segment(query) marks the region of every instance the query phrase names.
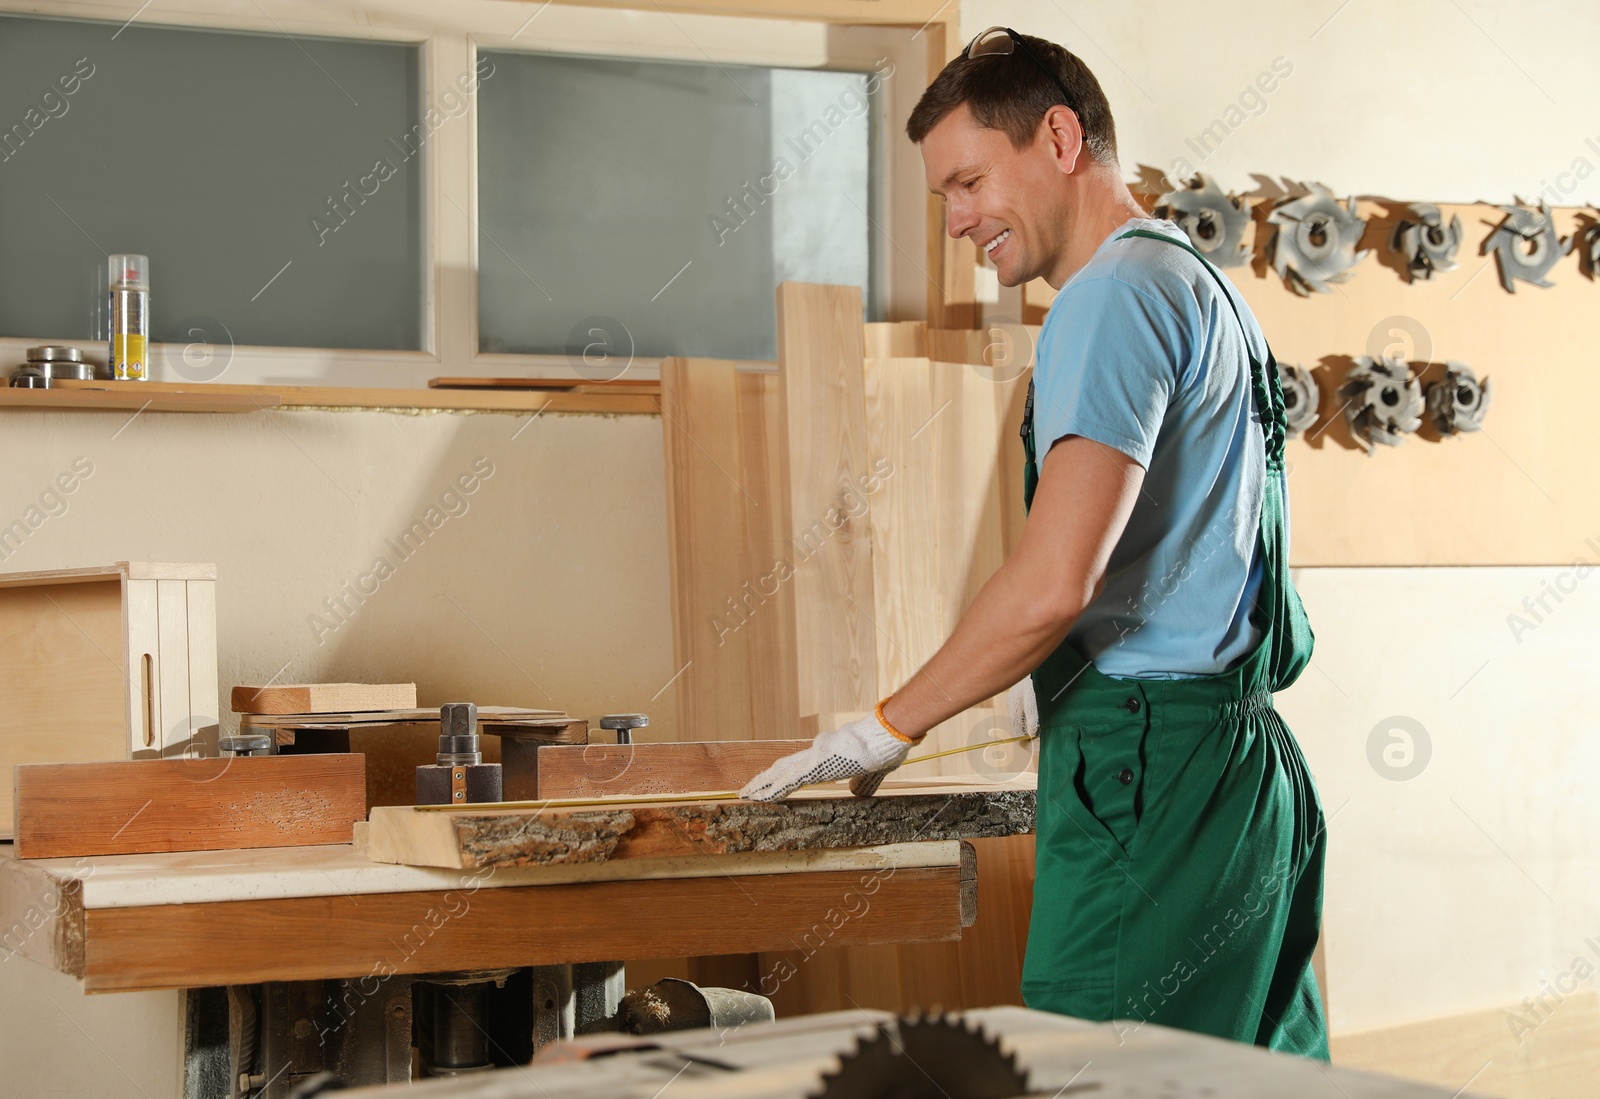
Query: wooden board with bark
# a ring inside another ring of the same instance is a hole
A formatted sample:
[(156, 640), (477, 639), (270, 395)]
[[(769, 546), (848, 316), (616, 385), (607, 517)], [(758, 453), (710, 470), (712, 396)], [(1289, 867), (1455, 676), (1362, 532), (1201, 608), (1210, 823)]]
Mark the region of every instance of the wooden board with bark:
[(374, 861), (462, 869), (597, 862), (611, 860), (867, 846), (888, 843), (984, 838), (1031, 833), (1035, 814), (1034, 776), (1026, 775), (1005, 784), (947, 779), (936, 784), (890, 777), (875, 798), (855, 798), (841, 785), (803, 790), (784, 802), (768, 803), (737, 800), (684, 800), (596, 799), (577, 804), (549, 803), (542, 807), (486, 806), (437, 809), (402, 806), (375, 807), (371, 814), (367, 853)]

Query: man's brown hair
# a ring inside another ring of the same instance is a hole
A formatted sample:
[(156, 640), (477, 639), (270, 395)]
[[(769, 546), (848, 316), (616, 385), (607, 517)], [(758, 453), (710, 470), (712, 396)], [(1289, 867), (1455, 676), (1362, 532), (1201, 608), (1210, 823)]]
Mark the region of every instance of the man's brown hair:
[[(1113, 163), (1117, 157), (1114, 121), (1106, 98), (1097, 78), (1077, 56), (1057, 44), (1030, 35), (1018, 35), (1039, 61), (1037, 65), (1020, 44), (1010, 55), (985, 55), (969, 59), (964, 52), (948, 63), (925, 91), (907, 121), (907, 135), (918, 145), (939, 122), (965, 102), (979, 125), (1005, 131), (1015, 148), (1021, 149), (1035, 138), (1040, 121), (1049, 109), (1063, 103), (1062, 89), (1069, 93), (1066, 105), (1077, 114), (1087, 150), (1097, 161)], [(1054, 72), (1063, 87), (1058, 87), (1043, 68)]]

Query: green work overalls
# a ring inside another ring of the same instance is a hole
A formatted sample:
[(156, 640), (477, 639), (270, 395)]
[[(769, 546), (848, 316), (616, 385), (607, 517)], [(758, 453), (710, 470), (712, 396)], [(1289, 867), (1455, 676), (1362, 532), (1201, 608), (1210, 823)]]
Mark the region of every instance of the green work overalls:
[[(1311, 657), (1313, 636), (1288, 572), (1286, 505), (1282, 478), (1285, 432), (1284, 402), (1271, 350), (1265, 364), (1250, 356), (1252, 398), (1266, 437), (1266, 466), (1258, 538), (1264, 569), (1252, 620), (1260, 641), (1239, 665), (1224, 673), (1178, 680), (1116, 679), (1100, 673), (1065, 641), (1033, 673), (1040, 720), (1036, 880), (1022, 991), (1028, 1007), (1095, 1020), (1148, 1021), (1323, 1059), (1329, 1051), (1312, 959), (1319, 932), (1325, 847), (1323, 814), (1309, 771), (1293, 735), (1273, 706), (1272, 693), (1292, 684)], [(1023, 432), (1028, 461), (1024, 499), (1030, 507), (1037, 482), (1031, 392)], [(1194, 249), (1155, 232), (1125, 232), (1186, 248), (1210, 272), (1239, 317), (1225, 280)]]

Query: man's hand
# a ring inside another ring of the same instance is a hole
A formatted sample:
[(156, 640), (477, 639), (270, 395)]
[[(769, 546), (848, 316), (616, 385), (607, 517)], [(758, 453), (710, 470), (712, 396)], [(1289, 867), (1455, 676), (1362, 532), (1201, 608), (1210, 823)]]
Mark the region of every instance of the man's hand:
[(742, 798), (761, 801), (781, 800), (802, 786), (850, 778), (852, 794), (862, 797), (871, 796), (888, 773), (906, 760), (912, 744), (888, 731), (874, 715), (868, 715), (836, 730), (818, 735), (809, 748), (782, 758), (749, 782), (739, 793)]

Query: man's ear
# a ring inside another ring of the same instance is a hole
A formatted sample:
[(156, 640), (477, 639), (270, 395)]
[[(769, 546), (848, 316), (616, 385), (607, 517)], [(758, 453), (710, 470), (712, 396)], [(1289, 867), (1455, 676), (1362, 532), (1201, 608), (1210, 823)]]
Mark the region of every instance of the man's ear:
[(1048, 110), (1041, 124), (1044, 131), (1044, 137), (1060, 171), (1067, 176), (1073, 173), (1083, 151), (1083, 135), (1081, 125), (1075, 112), (1066, 106), (1059, 104)]

